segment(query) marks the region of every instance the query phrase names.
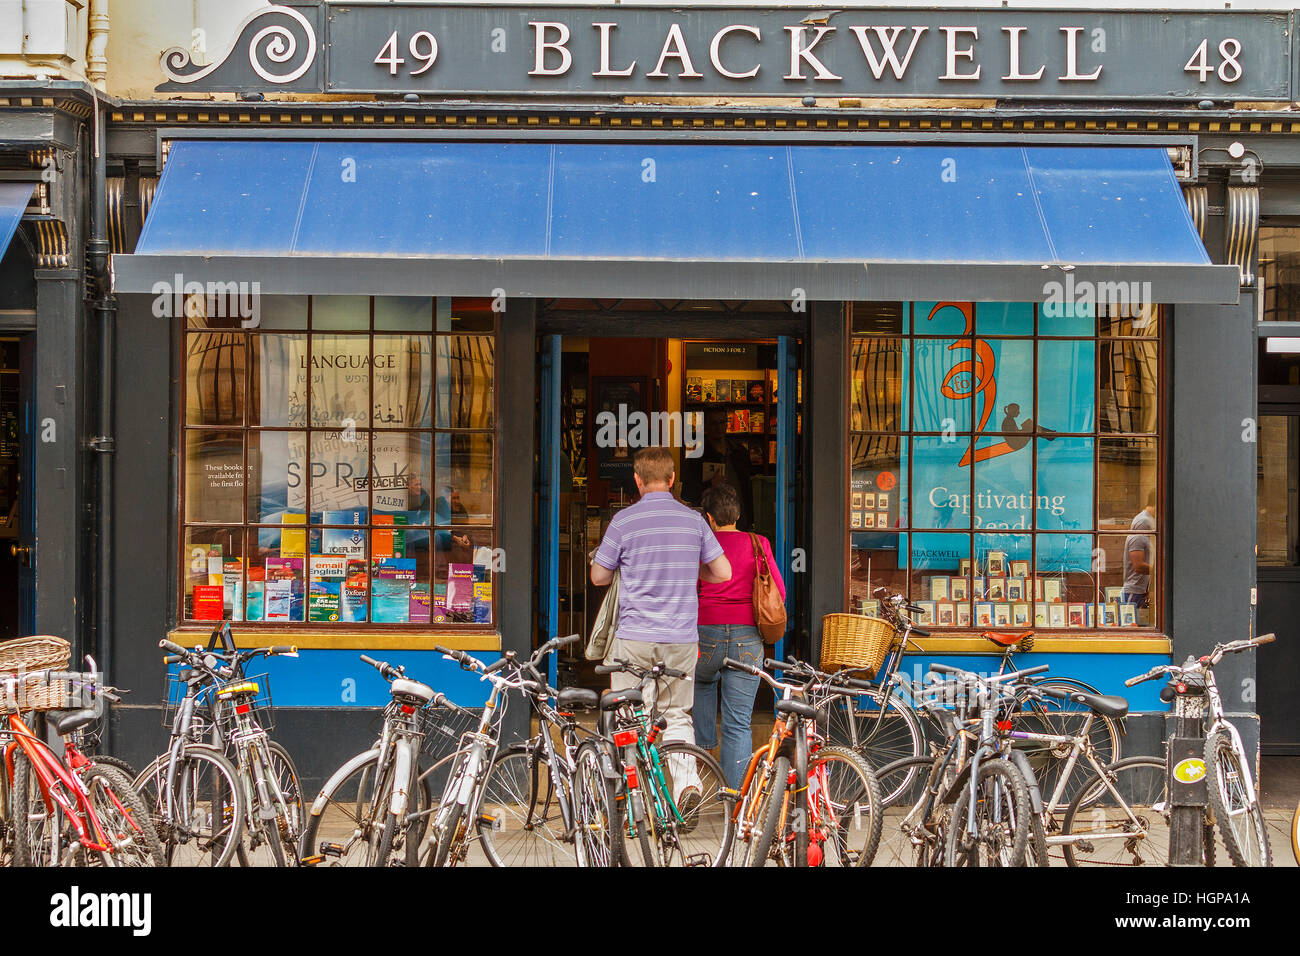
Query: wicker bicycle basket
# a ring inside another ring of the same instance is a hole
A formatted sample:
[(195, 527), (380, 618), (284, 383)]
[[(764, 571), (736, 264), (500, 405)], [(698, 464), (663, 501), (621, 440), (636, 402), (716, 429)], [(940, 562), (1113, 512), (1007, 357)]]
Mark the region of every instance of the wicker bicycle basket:
[(0, 643), (0, 671), (37, 670), (51, 668), (66, 668), (70, 660), (70, 646), (68, 642), (55, 636), (34, 636)]
[(834, 613), (823, 616), (821, 656), (821, 669), (831, 671), (847, 668), (865, 669), (872, 677), (898, 642), (898, 636), (893, 626), (886, 620), (857, 614)]
[(0, 643), (0, 677), (10, 678), (0, 695), (0, 711), (22, 711), (60, 709), (69, 706), (69, 686), (66, 680), (50, 680), (45, 672), (49, 669), (66, 669), (70, 660), (70, 646), (68, 642), (55, 636), (34, 636)]

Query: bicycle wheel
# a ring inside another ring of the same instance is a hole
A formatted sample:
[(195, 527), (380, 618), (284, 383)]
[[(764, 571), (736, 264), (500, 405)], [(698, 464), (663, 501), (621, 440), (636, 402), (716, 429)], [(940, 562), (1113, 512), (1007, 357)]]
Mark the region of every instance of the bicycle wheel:
[(111, 864), (115, 866), (142, 867), (165, 866), (164, 851), (152, 818), (141, 796), (133, 787), (129, 778), (117, 767), (95, 763), (87, 770), (82, 779), (88, 795), (90, 805), (99, 821), (106, 841), (111, 847)]
[(724, 798), (728, 788), (720, 764), (704, 749), (682, 740), (657, 744), (663, 781), (658, 803), (662, 816), (654, 818), (654, 836), (659, 845), (658, 863), (665, 866), (722, 867), (730, 850), (733, 832), (730, 800)]
[(257, 848), (251, 847), (247, 838), (241, 841), (237, 854), (241, 867), (299, 865), (299, 846), (303, 831), (303, 808), (299, 779), (292, 759), (284, 748), (276, 742), (266, 741), (261, 752), (268, 777), (268, 798), (274, 799), (269, 780), (274, 780), (283, 799), (284, 807), (275, 806), (275, 817), (264, 820)]
[(790, 762), (787, 756), (779, 754), (773, 762), (771, 775), (755, 781), (760, 788), (757, 795), (752, 819), (758, 828), (750, 834), (750, 842), (745, 846), (739, 865), (751, 867), (763, 867), (774, 857), (778, 866), (785, 863), (781, 856), (786, 819), (789, 813), (788, 800), (788, 784), (790, 773)]
[[(1103, 784), (1101, 774), (1094, 774), (1067, 809), (1062, 820), (1061, 835), (1072, 838), (1062, 844), (1066, 865), (1167, 866), (1169, 858), (1170, 831), (1165, 762), (1154, 757), (1131, 757), (1105, 767), (1105, 777), (1119, 794), (1120, 800)], [(1094, 788), (1100, 788), (1101, 796), (1090, 798)]]
[[(899, 825), (925, 794), (925, 785), (935, 758), (927, 756), (905, 758), (888, 764), (875, 773), (883, 793), (892, 789), (896, 795), (892, 801), (883, 800), (883, 809), (891, 820), (890, 827), (883, 836), (877, 855), (885, 866), (919, 866), (926, 865), (924, 848), (914, 843)], [(942, 843), (939, 843), (939, 856), (942, 857)], [(907, 782), (899, 786), (900, 780)]]
[[(388, 783), (389, 773), (377, 773), (378, 753), (373, 753), (332, 786), (328, 783), (314, 801), (304, 825), (298, 851), (303, 856), (324, 855), (324, 865), (344, 867), (369, 867), (407, 862), (403, 846), (403, 854), (384, 854), (384, 863), (380, 862), (380, 845), (384, 829), (390, 818), (389, 805), (391, 789)], [(394, 833), (390, 835), (390, 848), (400, 837)]]
[(860, 755), (846, 748), (822, 747), (814, 756), (809, 770), (811, 837), (821, 853), (817, 865), (840, 867), (869, 867), (878, 851), (883, 829), (882, 801), (879, 782), (870, 767)]
[(189, 745), (177, 759), (168, 816), (167, 782), (170, 756), (161, 755), (132, 782), (158, 829), (167, 866), (226, 866), (236, 854), (242, 836), (244, 808), (235, 768), (221, 752), (205, 745)]
[(89, 760), (96, 765), (113, 767), (119, 770), (125, 775), (128, 780), (134, 780), (140, 773), (130, 764), (124, 760), (108, 755), (103, 755), (95, 754), (93, 755), (87, 755)]
[[(477, 823), (479, 841), (489, 863), (494, 866), (567, 866), (576, 863), (574, 848), (568, 840), (560, 808), (560, 798), (546, 753), (534, 744), (514, 747), (498, 755), (487, 775)], [(570, 781), (561, 773), (559, 783), (567, 800), (571, 790)]]
[(1244, 757), (1227, 731), (1221, 729), (1206, 740), (1205, 759), (1208, 788), (1216, 825), (1234, 866), (1272, 866), (1271, 852), (1264, 818), (1257, 793), (1250, 784)]
[[(864, 757), (873, 771), (907, 757), (915, 757), (924, 755), (925, 734), (916, 713), (892, 691), (886, 704), (883, 692), (878, 689), (866, 692), (851, 699), (837, 694), (827, 704), (826, 737), (830, 744), (849, 747)], [(887, 804), (898, 798), (898, 791), (910, 784), (912, 777), (897, 780), (895, 789), (885, 789), (882, 781), (882, 796)]]
[[(1021, 773), (1007, 760), (987, 759), (980, 764), (979, 773), (973, 787), (968, 784), (963, 787), (954, 805), (949, 823), (944, 859), (944, 866), (1023, 866), (1031, 829), (1030, 818), (1032, 814), (1027, 787)], [(973, 790), (975, 803), (974, 830), (970, 829), (967, 819)]]
[(623, 826), (615, 796), (614, 781), (607, 779), (602, 771), (602, 756), (597, 743), (589, 740), (578, 746), (575, 756), (573, 799), (574, 807), (576, 848), (579, 866), (594, 867), (611, 867), (620, 864), (623, 850), (622, 839)]
[[(1091, 711), (1085, 706), (1066, 699), (1045, 696), (1042, 700), (1030, 699), (1023, 701), (1020, 710), (1013, 715), (1014, 731), (1053, 735), (1076, 735), (1081, 733)], [(1044, 803), (1050, 801), (1058, 785), (1071, 749), (1067, 744), (1050, 744), (1046, 742), (1017, 740), (1013, 745), (1028, 757)], [(1099, 763), (1105, 766), (1117, 762), (1121, 757), (1121, 726), (1119, 720), (1095, 714), (1087, 733)], [(1035, 686), (1041, 689), (1098, 694), (1095, 688), (1081, 682), (1067, 679), (1041, 680)], [(1093, 775), (1078, 772), (1079, 765), (1088, 766), (1082, 759), (1076, 763), (1072, 779), (1067, 782), (1057, 810), (1073, 801), (1086, 779)], [(1097, 799), (1101, 791), (1089, 790), (1087, 799)]]
[[(13, 828), (13, 859), (15, 867), (50, 867), (63, 865), (72, 846), (76, 844), (75, 833), (58, 803), (53, 801), (47, 806), (40, 780), (25, 752), (20, 748), (14, 751), (12, 800)], [(56, 784), (74, 804), (75, 800), (61, 784)]]

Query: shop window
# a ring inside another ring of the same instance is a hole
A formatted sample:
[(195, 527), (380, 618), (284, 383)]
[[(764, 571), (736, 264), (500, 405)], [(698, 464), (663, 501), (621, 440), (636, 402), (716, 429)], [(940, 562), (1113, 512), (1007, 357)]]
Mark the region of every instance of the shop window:
[(962, 630), (992, 628), (1128, 632), (1158, 628), (1163, 566), (1160, 521), (1160, 307), (1102, 310), (1074, 306), (1064, 315), (1048, 315), (1031, 303), (915, 303), (855, 303), (851, 326), (849, 415), (850, 485), (847, 513), (850, 609), (871, 614), (875, 587), (904, 591), (923, 608), (926, 626)]
[(183, 523), (180, 587), (182, 621), (238, 620), (308, 626), (403, 625), (492, 628), (497, 618), (492, 573), (499, 568), (495, 500), (495, 316), (487, 299), (348, 297), (269, 297), (261, 301), (257, 325), (245, 329), (240, 318), (208, 318), (212, 315), (247, 315), (249, 310), (213, 309), (197, 298), (188, 303), (184, 346)]
[(1263, 320), (1268, 321), (1300, 321), (1300, 226), (1281, 224), (1263, 224), (1259, 230), (1259, 263), (1264, 285)]

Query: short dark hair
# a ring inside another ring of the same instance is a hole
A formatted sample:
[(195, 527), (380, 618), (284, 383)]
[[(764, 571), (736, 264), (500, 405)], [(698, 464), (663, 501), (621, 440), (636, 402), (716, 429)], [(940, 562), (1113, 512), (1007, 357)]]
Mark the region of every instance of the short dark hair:
[(709, 487), (702, 496), (702, 506), (705, 513), (711, 516), (718, 526), (734, 525), (739, 519), (741, 511), (740, 495), (732, 485), (724, 484)]
[(675, 473), (675, 463), (671, 452), (666, 448), (655, 446), (641, 448), (635, 453), (633, 464), (635, 474), (641, 478), (642, 482), (650, 484), (671, 483)]

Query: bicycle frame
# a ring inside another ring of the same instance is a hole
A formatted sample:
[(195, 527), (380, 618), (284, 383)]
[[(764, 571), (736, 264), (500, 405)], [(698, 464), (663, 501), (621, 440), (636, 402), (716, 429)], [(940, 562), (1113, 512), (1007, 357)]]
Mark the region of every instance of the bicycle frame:
[[(8, 729), (14, 739), (5, 750), (6, 776), (12, 785), (13, 776), (13, 748), (20, 747), (28, 758), (40, 782), (43, 798), (47, 811), (52, 813), (56, 803), (70, 821), (82, 846), (93, 852), (111, 852), (114, 848), (106, 839), (103, 827), (89, 801), (89, 795), (75, 770), (90, 763), (74, 749), (70, 752), (69, 763), (73, 769), (64, 765), (46, 744), (34, 735), (18, 714), (11, 714), (8, 719)], [(75, 808), (64, 794), (64, 787), (71, 792), (76, 802)]]

